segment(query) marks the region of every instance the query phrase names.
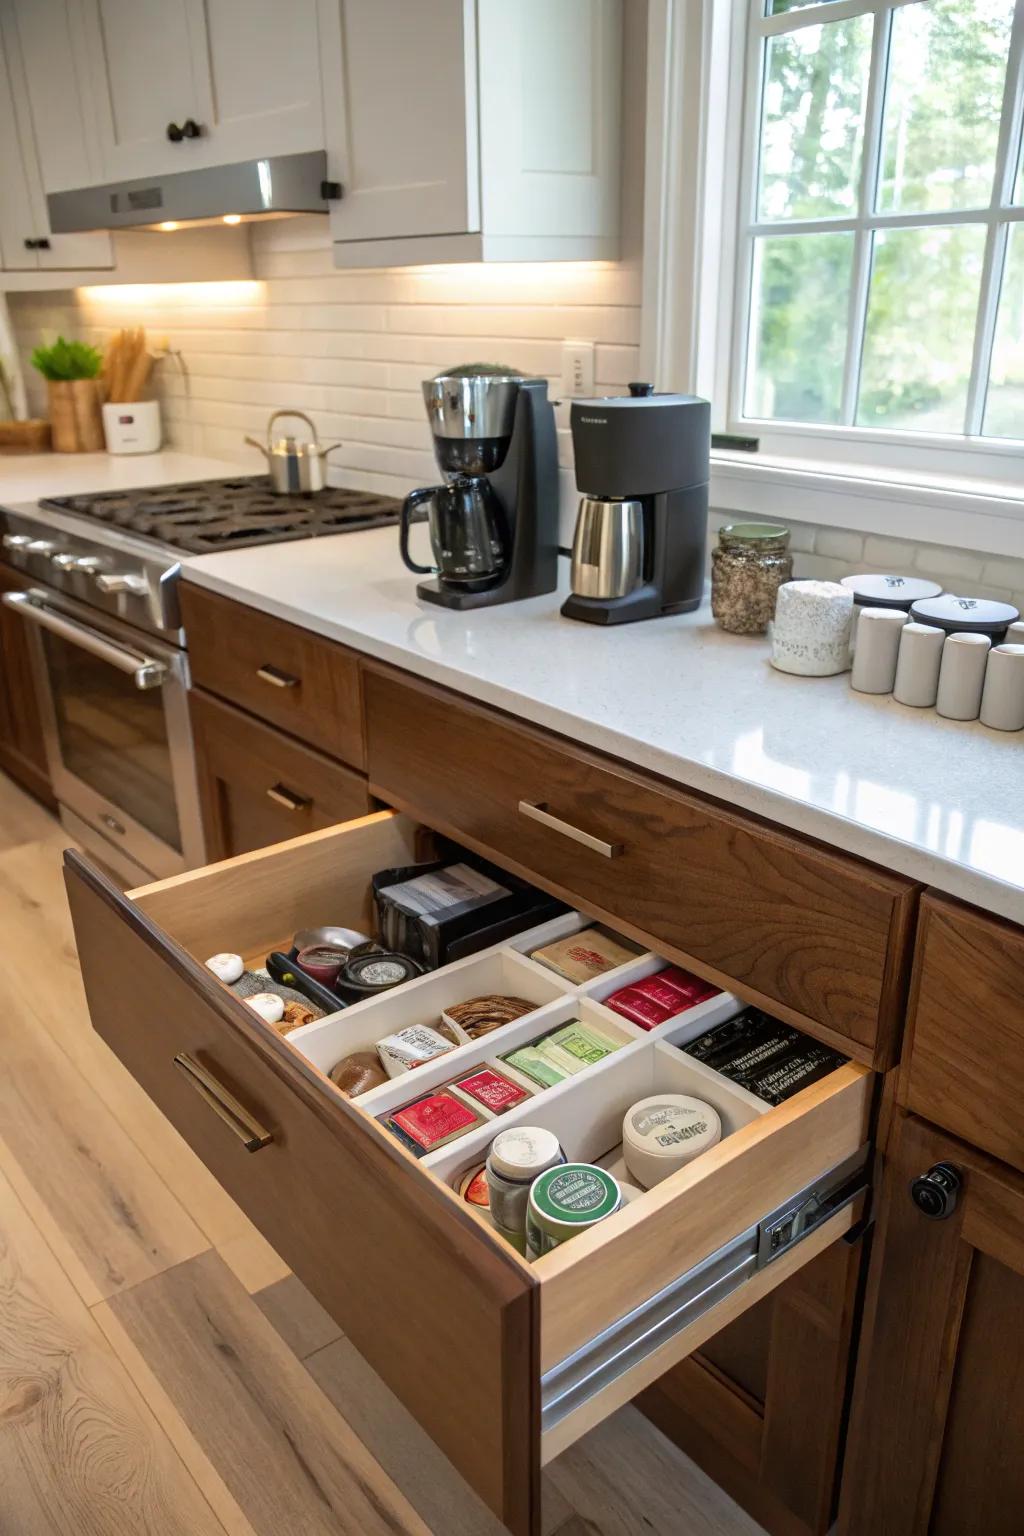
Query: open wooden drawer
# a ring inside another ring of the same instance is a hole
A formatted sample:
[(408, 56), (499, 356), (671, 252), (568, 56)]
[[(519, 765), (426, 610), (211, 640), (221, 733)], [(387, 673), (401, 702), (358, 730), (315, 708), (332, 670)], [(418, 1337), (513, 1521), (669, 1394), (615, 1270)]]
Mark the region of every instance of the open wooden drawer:
[[(414, 859), (415, 826), (403, 816), (383, 812), (123, 894), (80, 854), (65, 854), (68, 892), (93, 1024), (159, 1106), (479, 1494), (517, 1536), (538, 1530), (541, 1465), (850, 1229), (860, 1216), (873, 1076), (851, 1062), (775, 1109), (750, 1111), (717, 1146), (598, 1226), (530, 1266), (429, 1167), (419, 1162), (364, 1110), (341, 1095), (319, 1069), (216, 981), (202, 960), (216, 950), (264, 954), (300, 927), (324, 921), (366, 927), (370, 874)], [(620, 1053), (639, 1072), (642, 1053), (667, 1048), (639, 1043)], [(538, 1118), (555, 1113), (555, 1089), (537, 1099)]]

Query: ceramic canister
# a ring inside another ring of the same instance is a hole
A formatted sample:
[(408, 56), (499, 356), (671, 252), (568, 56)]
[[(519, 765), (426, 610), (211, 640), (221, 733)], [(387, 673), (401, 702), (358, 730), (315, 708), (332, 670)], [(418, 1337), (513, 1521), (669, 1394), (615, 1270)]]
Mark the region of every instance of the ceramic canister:
[(1012, 731), (1024, 730), (1024, 644), (1003, 644), (992, 649), (988, 656), (980, 714), (982, 724), (994, 729)]
[(969, 632), (948, 635), (944, 643), (936, 707), (942, 717), (959, 720), (972, 720), (978, 717), (991, 642), (988, 636)]
[(907, 622), (907, 613), (901, 609), (865, 607), (861, 610), (858, 625), (858, 636), (850, 684), (855, 691), (872, 694), (887, 694), (893, 691), (902, 631)]
[(802, 676), (829, 676), (845, 671), (849, 665), (849, 637), (854, 595), (839, 583), (815, 580), (796, 580), (779, 587), (771, 636), (771, 663), (777, 670)]
[(944, 641), (944, 632), (931, 626), (908, 621), (900, 631), (898, 656), (893, 693), (897, 702), (914, 707), (929, 708), (935, 705)]

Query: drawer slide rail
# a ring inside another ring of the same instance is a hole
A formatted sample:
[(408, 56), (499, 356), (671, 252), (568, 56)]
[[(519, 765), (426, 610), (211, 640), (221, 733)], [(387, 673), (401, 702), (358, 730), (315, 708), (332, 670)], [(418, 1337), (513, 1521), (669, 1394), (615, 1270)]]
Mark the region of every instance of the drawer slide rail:
[(865, 1145), (849, 1158), (693, 1267), (555, 1366), (542, 1377), (542, 1432), (547, 1432), (701, 1316), (864, 1193), (869, 1185), (869, 1147)]

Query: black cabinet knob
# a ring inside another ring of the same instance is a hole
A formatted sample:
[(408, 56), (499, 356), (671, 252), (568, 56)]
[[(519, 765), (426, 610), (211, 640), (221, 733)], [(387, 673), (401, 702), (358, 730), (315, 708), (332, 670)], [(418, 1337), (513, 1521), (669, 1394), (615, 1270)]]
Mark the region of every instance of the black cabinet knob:
[(951, 1164), (942, 1162), (934, 1165), (925, 1173), (913, 1180), (910, 1186), (911, 1197), (920, 1211), (929, 1218), (938, 1220), (948, 1218), (955, 1209), (962, 1180), (959, 1170)]
[(177, 143), (182, 141), (184, 134), (183, 129), (173, 122), (167, 126), (166, 135), (169, 141)]
[(52, 247), (49, 237), (40, 237), (38, 238), (25, 238), (23, 242), (24, 248), (28, 250), (48, 250)]
[(182, 131), (185, 138), (190, 139), (198, 138), (202, 133), (202, 127), (194, 120), (188, 117), (182, 126)]

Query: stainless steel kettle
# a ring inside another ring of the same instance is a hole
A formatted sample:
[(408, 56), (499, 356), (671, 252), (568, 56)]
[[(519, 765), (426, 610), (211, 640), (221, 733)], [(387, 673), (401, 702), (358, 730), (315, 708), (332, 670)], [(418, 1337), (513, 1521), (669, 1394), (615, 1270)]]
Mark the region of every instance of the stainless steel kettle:
[[(270, 416), (267, 428), (267, 443), (263, 444), (246, 435), (244, 442), (260, 450), (266, 456), (273, 492), (280, 494), (313, 493), (323, 489), (326, 482), (325, 460), (327, 456), (342, 444), (336, 443), (321, 448), (314, 423), (306, 414), (300, 411), (280, 410)], [(274, 422), (283, 417), (290, 417), (304, 421), (312, 434), (312, 440), (302, 440), (288, 434), (272, 440), (271, 432)]]

